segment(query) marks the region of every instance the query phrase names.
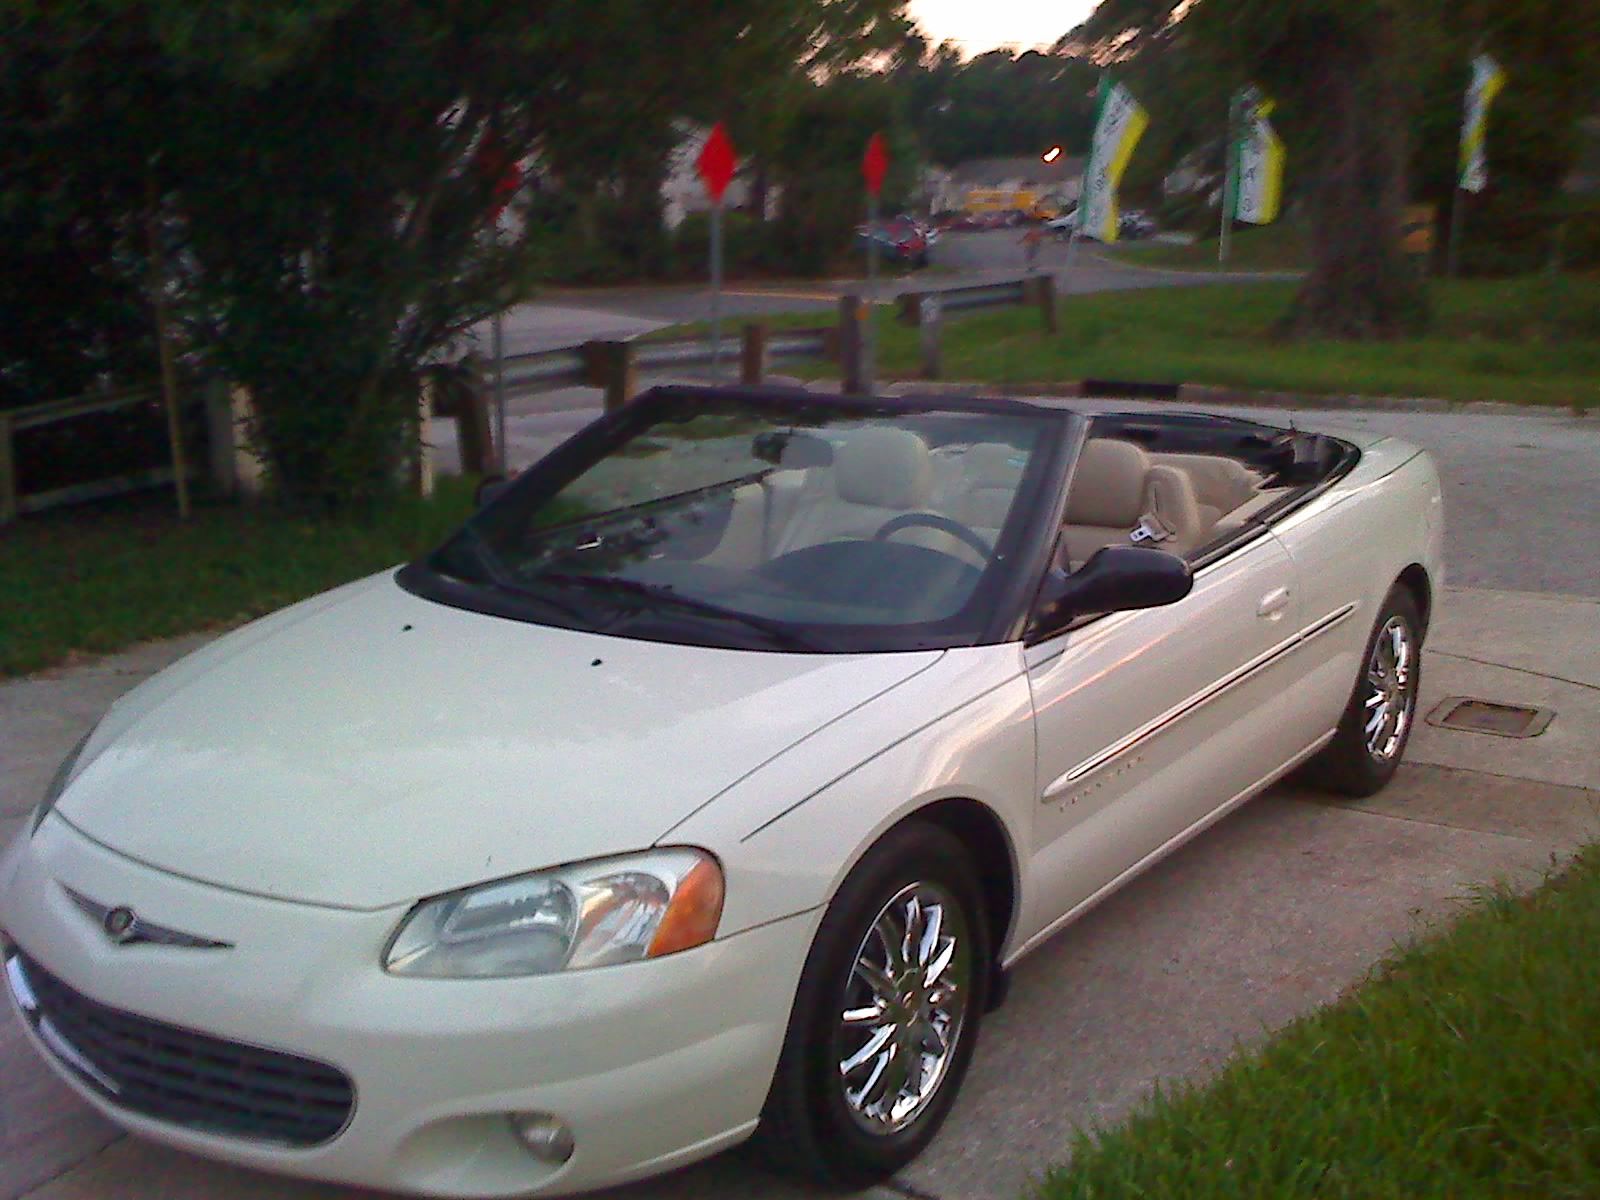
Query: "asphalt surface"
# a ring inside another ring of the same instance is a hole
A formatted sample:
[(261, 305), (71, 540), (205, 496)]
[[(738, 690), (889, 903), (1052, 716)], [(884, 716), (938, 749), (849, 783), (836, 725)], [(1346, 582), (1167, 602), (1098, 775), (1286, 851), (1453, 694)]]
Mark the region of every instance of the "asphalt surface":
[[(630, 337), (676, 323), (711, 320), (714, 306), (711, 290), (705, 284), (556, 291), (509, 312), (503, 321), (503, 352), (509, 356), (571, 346), (589, 338)], [(932, 250), (932, 270), (886, 272), (878, 278), (876, 295), (886, 300), (908, 291), (958, 287), (1015, 278), (1026, 270), (1017, 229), (943, 235)], [(1061, 294), (1133, 289), (1160, 286), (1192, 286), (1263, 278), (1258, 274), (1202, 273), (1126, 267), (1097, 258), (1094, 248), (1049, 241), (1042, 248), (1036, 271), (1053, 275)], [(791, 312), (832, 313), (843, 294), (868, 295), (869, 282), (860, 277), (800, 283), (729, 282), (721, 300), (721, 315), (729, 320)], [(477, 334), (481, 353), (490, 354), (491, 334), (486, 327)]]
[[(1375, 801), (1346, 805), (1286, 785), (1272, 790), (1121, 891), (1018, 966), (1009, 1003), (987, 1021), (973, 1069), (950, 1121), (925, 1156), (875, 1196), (943, 1200), (1013, 1200), (1043, 1168), (1064, 1158), (1072, 1130), (1120, 1119), (1160, 1081), (1202, 1081), (1239, 1050), (1355, 985), (1397, 944), (1451, 915), (1475, 889), (1497, 878), (1528, 887), (1600, 828), (1600, 546), (1600, 424), (1548, 413), (1294, 412), (1303, 427), (1355, 425), (1393, 432), (1434, 450), (1446, 479), (1448, 583), (1424, 657), (1422, 714), (1454, 695), (1553, 709), (1557, 716), (1541, 737), (1521, 741), (1419, 724), (1397, 782)], [(25, 1045), (12, 1013), (0, 1010), (0, 1200), (353, 1200), (370, 1194), (231, 1169), (124, 1136), (64, 1088)], [(0, 685), (0, 839), (16, 832), (62, 754), (118, 695), (202, 640), (190, 637)], [(610, 1194), (616, 1200), (794, 1200), (819, 1194), (772, 1178), (736, 1153)], [(516, 400), (509, 427), (516, 461), (526, 464), (594, 415), (595, 395), (579, 391)], [(631, 304), (575, 309), (544, 305), (571, 333), (615, 322), (658, 320)], [(447, 428), (437, 430), (440, 458), (447, 463), (453, 450)]]

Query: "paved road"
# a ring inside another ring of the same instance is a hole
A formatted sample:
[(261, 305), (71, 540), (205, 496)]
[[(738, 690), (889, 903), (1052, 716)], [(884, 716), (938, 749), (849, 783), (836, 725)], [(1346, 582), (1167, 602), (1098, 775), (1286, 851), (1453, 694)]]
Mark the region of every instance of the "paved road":
[[(569, 346), (590, 338), (633, 336), (675, 323), (710, 320), (713, 302), (707, 286), (667, 286), (558, 291), (511, 311), (504, 320), (504, 353), (514, 355)], [(947, 234), (933, 247), (934, 270), (884, 275), (879, 282), (879, 296), (890, 297), (907, 290), (954, 287), (1019, 276), (1025, 266), (1016, 230)], [(1063, 294), (1169, 286), (1188, 286), (1262, 278), (1258, 275), (1176, 272), (1122, 266), (1097, 258), (1093, 251), (1081, 248), (1072, 254), (1064, 243), (1048, 242), (1044, 247), (1037, 269), (1054, 275)], [(797, 283), (730, 282), (724, 294), (722, 312), (729, 319), (789, 312), (832, 311), (844, 293), (865, 294), (867, 284), (860, 278)], [(480, 346), (488, 353), (487, 331), (480, 333)]]

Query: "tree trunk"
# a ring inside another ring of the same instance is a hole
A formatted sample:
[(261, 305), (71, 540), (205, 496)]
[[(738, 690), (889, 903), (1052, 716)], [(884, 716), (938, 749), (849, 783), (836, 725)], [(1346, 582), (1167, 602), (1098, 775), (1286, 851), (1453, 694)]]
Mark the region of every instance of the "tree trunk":
[(1302, 77), (1301, 103), (1323, 110), (1325, 135), (1309, 194), (1311, 267), (1281, 328), (1288, 335), (1357, 340), (1390, 339), (1422, 331), (1430, 316), (1426, 280), (1400, 249), (1403, 207), (1408, 199), (1410, 85), (1395, 52), (1393, 22), (1379, 18), (1357, 39), (1325, 39)]

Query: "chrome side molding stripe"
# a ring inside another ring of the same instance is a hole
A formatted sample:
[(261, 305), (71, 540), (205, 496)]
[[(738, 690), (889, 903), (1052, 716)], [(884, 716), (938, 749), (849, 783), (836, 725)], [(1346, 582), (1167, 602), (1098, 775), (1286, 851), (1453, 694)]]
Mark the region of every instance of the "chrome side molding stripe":
[(1074, 767), (1051, 783), (1044, 791), (1041, 801), (1047, 803), (1080, 785), (1087, 777), (1193, 713), (1208, 703), (1345, 621), (1356, 609), (1356, 602), (1351, 602), (1313, 623), (1167, 711)]

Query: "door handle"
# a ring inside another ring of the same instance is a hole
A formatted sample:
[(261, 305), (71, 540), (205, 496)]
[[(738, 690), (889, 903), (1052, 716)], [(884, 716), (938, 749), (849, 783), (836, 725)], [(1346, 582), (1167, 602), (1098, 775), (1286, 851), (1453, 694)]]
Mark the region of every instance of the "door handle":
[(1257, 612), (1258, 617), (1270, 620), (1277, 620), (1281, 618), (1290, 601), (1290, 591), (1286, 588), (1279, 588), (1264, 595), (1258, 603)]

